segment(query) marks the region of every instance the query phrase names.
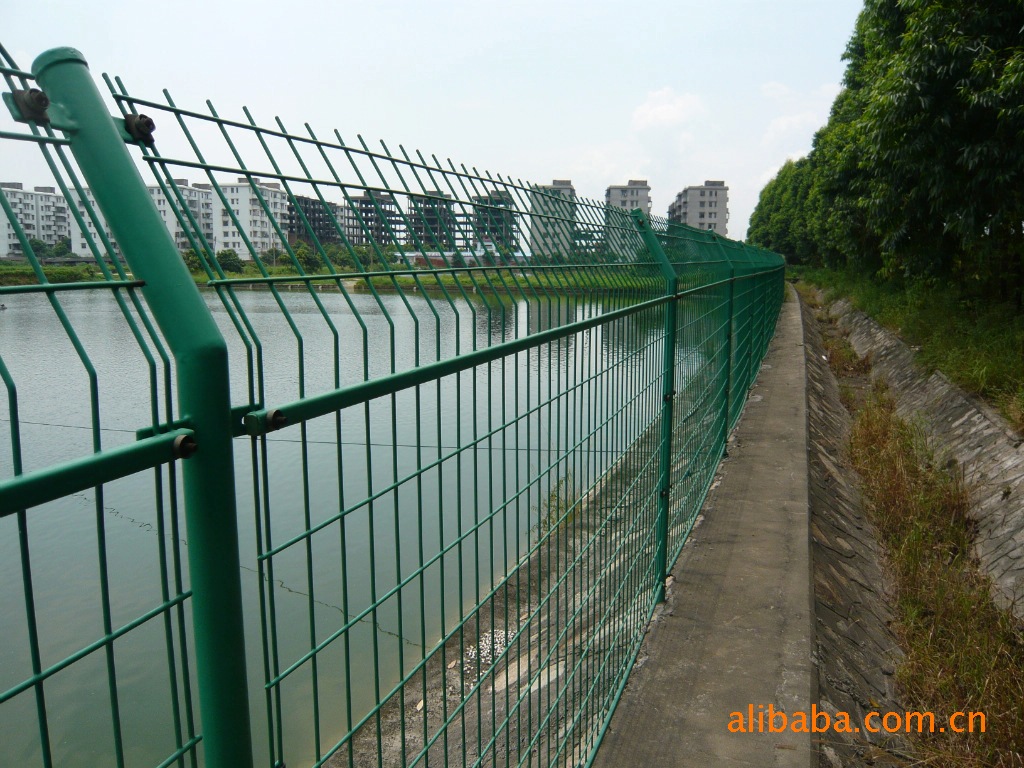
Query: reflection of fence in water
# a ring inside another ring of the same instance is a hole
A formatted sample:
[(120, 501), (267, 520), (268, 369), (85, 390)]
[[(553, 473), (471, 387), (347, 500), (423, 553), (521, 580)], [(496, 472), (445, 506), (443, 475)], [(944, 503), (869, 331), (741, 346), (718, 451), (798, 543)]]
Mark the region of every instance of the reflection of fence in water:
[[(774, 327), (781, 295), (781, 259), (712, 234), (638, 217), (589, 201), (381, 145), (257, 124), (247, 110), (242, 121), (130, 96), (120, 81), (107, 81), (125, 120), (112, 123), (80, 56), (62, 49), (37, 59), (34, 71), (54, 106), (44, 115), (19, 95), (14, 111), (36, 119), (2, 135), (39, 146), (95, 261), (89, 282), (49, 286), (18, 214), (0, 189), (0, 200), (34, 272), (34, 284), (19, 290), (41, 292), (77, 354), (85, 392), (92, 445), (73, 462), (23, 466), (19, 417), (32, 395), (2, 366), (10, 407), (11, 476), (2, 484), (4, 540), (21, 571), (20, 622), (27, 630), (0, 704), (38, 726), (41, 763), (65, 763), (79, 717), (98, 735), (87, 760), (194, 764), (247, 765), (250, 751), (271, 764), (574, 763), (593, 753), (625, 679), (667, 568), (685, 538)], [(54, 646), (36, 578), (47, 569), (33, 557), (37, 509), (83, 491), (93, 496), (93, 520), (74, 523), (95, 547), (94, 574), (99, 624)], [(71, 289), (108, 292), (146, 369), (149, 399), (107, 405), (94, 364), (61, 303)], [(106, 507), (125, 482), (145, 486), (152, 503), (132, 514), (158, 530), (146, 576), (112, 574)], [(161, 693), (139, 706), (137, 681), (118, 674), (132, 644), (160, 659)], [(105, 704), (63, 718), (63, 674), (87, 691), (96, 673), (106, 683)], [(110, 409), (132, 412), (138, 440), (106, 449), (104, 430)], [(214, 313), (193, 288), (178, 251), (188, 246), (218, 297)], [(251, 266), (243, 274), (225, 273), (215, 244), (231, 244)], [(4, 55), (4, 74), (11, 93), (36, 85)], [(135, 113), (145, 111), (160, 127), (158, 146), (148, 145)], [(183, 458), (188, 574), (176, 466)], [(156, 598), (142, 602), (130, 586), (145, 581)], [(156, 184), (146, 191), (135, 163), (154, 173)], [(205, 189), (175, 182), (187, 174), (204, 176)], [(258, 650), (246, 676), (244, 643)], [(139, 727), (139, 712), (162, 728)]]

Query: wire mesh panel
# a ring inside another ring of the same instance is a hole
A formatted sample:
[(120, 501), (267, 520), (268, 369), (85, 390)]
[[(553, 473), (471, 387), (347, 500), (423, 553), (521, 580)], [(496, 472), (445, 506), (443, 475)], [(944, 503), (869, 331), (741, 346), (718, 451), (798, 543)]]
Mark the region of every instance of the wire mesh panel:
[[(664, 282), (625, 212), (414, 153), (313, 133), (289, 133), (279, 119), (272, 129), (219, 117), (211, 104), (204, 114), (136, 98), (114, 82), (118, 102), (178, 131), (187, 154), (146, 153), (170, 200), (181, 195), (173, 179), (198, 168), (224, 213), (214, 223), (218, 242), (237, 243), (252, 275), (232, 277), (194, 217), (183, 215), (180, 222), (219, 296), (249, 370), (240, 396), (250, 398), (252, 541), (261, 630), (266, 750), (272, 762), (383, 764), (568, 763), (588, 753), (652, 603), (653, 564), (657, 450), (652, 450), (660, 404), (658, 360), (664, 300)], [(252, 236), (255, 216), (263, 216), (273, 236), (258, 245)], [(248, 196), (250, 222), (234, 212)]]
[[(81, 239), (100, 243), (94, 262), (126, 322), (138, 316), (135, 344), (153, 359), (147, 379), (123, 375), (118, 394), (150, 381), (152, 418), (140, 441), (194, 436), (199, 447), (188, 469), (227, 457), (218, 470), (234, 488), (229, 505), (189, 495), (189, 531), (178, 529), (173, 464), (156, 472), (152, 510), (166, 595), (146, 616), (163, 619), (174, 744), (148, 764), (245, 765), (249, 757), (226, 755), (224, 746), (244, 740), (260, 765), (577, 765), (591, 760), (627, 677), (668, 570), (691, 528), (772, 332), (781, 299), (781, 259), (703, 232), (583, 200), (565, 183), (534, 185), (412, 151), (244, 114), (223, 118), (212, 104), (179, 106), (167, 91), (159, 98), (132, 96), (121, 79), (105, 79), (119, 116), (112, 125), (149, 181), (140, 193), (156, 214), (175, 270), (187, 266), (202, 289), (198, 310), (226, 340), (230, 404), (200, 427), (170, 404), (175, 389), (202, 392), (204, 368), (172, 366), (106, 230), (125, 214), (113, 203), (96, 212), (91, 191), (76, 183)], [(236, 624), (246, 643), (232, 667), (247, 676), (247, 691), (216, 673), (212, 639)], [(215, 691), (249, 707), (252, 724), (219, 719), (204, 697), (201, 747), (191, 701), (192, 678), (201, 697)], [(240, 518), (229, 530), (242, 555), (213, 577), (205, 566), (230, 554), (203, 534), (204, 517), (230, 521), (236, 502)], [(44, 683), (35, 656), (7, 699), (43, 701)], [(228, 581), (239, 587), (241, 612), (205, 613), (207, 601)], [(102, 638), (115, 725), (120, 680), (109, 627)], [(183, 538), (204, 580), (191, 601), (180, 553)], [(65, 140), (33, 128), (46, 154), (60, 156)], [(34, 638), (30, 568), (24, 572), (25, 626)], [(18, 456), (18, 403), (9, 383), (13, 456)], [(182, 285), (146, 283), (150, 302)], [(135, 245), (130, 264), (165, 259)], [(48, 716), (42, 702), (35, 721), (45, 745)], [(71, 127), (69, 141), (82, 159), (84, 137)], [(187, 640), (194, 628), (198, 660), (193, 673)], [(218, 434), (229, 441), (227, 450), (203, 448)], [(36, 512), (15, 511), (19, 526)], [(97, 519), (112, 514), (97, 500)]]
[[(82, 183), (63, 139), (45, 125), (4, 125), (0, 140), (23, 143), (25, 152), (39, 153), (34, 171), (50, 183), (27, 191), (18, 182), (0, 185), (6, 263), (0, 269), (0, 371), (6, 396), (0, 464), (4, 479), (0, 512), (0, 609), (0, 733), (5, 765), (195, 765), (197, 737), (190, 658), (187, 570), (185, 566), (173, 442), (186, 431), (165, 428), (175, 420), (171, 360), (132, 275), (104, 231), (95, 229), (100, 216)], [(35, 84), (0, 47), (0, 70), (9, 91), (27, 93)], [(72, 226), (84, 233), (76, 258), (69, 259), (68, 233)]]

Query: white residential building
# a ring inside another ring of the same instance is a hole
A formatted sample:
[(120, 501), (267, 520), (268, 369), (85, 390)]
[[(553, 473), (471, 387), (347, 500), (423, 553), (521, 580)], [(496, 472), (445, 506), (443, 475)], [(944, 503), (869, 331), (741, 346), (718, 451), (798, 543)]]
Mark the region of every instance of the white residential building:
[[(30, 239), (37, 239), (51, 246), (55, 244), (61, 239), (71, 237), (71, 218), (69, 208), (63, 196), (53, 187), (36, 187), (31, 191), (25, 190), (22, 183), (14, 182), (0, 182), (0, 186), (26, 236)], [(24, 256), (22, 245), (16, 234), (14, 225), (3, 215), (0, 231), (4, 237), (0, 241), (0, 258), (19, 258)]]
[(668, 218), (670, 222), (685, 224), (695, 228), (711, 230), (726, 237), (729, 214), (728, 203), (728, 188), (722, 180), (706, 180), (702, 186), (687, 187), (678, 194), (668, 210)]
[(531, 213), (529, 220), (529, 243), (532, 256), (548, 257), (556, 255), (566, 257), (573, 253), (577, 228), (575, 220), (576, 210), (576, 192), (570, 180), (554, 179), (550, 185), (541, 185), (534, 188), (530, 195)]
[(99, 228), (113, 246), (115, 253), (119, 253), (116, 243), (97, 205), (91, 190), (85, 188), (85, 202), (76, 192), (72, 193), (73, 204), (77, 207), (79, 215), (86, 223), (85, 231), (74, 221), (71, 226), (71, 250), (75, 255), (85, 257), (93, 254), (88, 242), (92, 242), (102, 249), (104, 245), (98, 234), (98, 229), (89, 212), (95, 215), (99, 223)]
[(646, 180), (629, 180), (625, 186), (615, 185), (609, 186), (606, 190), (605, 203), (609, 206), (626, 209), (628, 211), (639, 208), (646, 214), (650, 213), (652, 205), (650, 194), (651, 189)]
[[(211, 247), (216, 250), (215, 232), (213, 227), (212, 194), (208, 185), (197, 184), (190, 187), (186, 179), (174, 179), (175, 184), (183, 201)], [(147, 188), (162, 219), (177, 248), (182, 251), (191, 248), (192, 244), (178, 220), (174, 210), (179, 204), (177, 196), (170, 190), (174, 205), (170, 203), (159, 185), (152, 185)], [(91, 254), (86, 235), (102, 247), (102, 243), (98, 239), (98, 229), (87, 211), (87, 207), (76, 193), (72, 193), (81, 218), (86, 222), (86, 233), (72, 221), (71, 228), (72, 250), (76, 255), (83, 256)], [(86, 199), (88, 206), (96, 215), (104, 233), (118, 251), (117, 245), (109, 228), (98, 208), (91, 190), (86, 189)]]
[(636, 208), (649, 216), (651, 209), (650, 187), (647, 180), (629, 180), (627, 185), (613, 185), (606, 188), (605, 230), (602, 236), (602, 247), (611, 257), (623, 261), (636, 259), (638, 248), (636, 233), (624, 215)]
[[(257, 255), (261, 254), (272, 248), (282, 248), (282, 242), (271, 220), (271, 215), (279, 223), (283, 230), (289, 217), (289, 198), (278, 182), (264, 182), (254, 177), (251, 182), (245, 177), (238, 177), (238, 183), (219, 183), (220, 187), (242, 231), (244, 231)], [(219, 196), (213, 195), (213, 217), (218, 249), (234, 249), (242, 260), (252, 260), (252, 255)]]
[[(188, 181), (184, 179), (175, 179), (175, 183), (182, 199), (196, 225), (212, 248), (217, 249), (213, 209), (213, 195), (211, 185), (199, 183), (189, 186)], [(184, 251), (192, 246), (186, 234), (182, 229), (158, 187), (149, 187), (150, 194), (154, 197), (158, 209), (179, 250)], [(192, 229), (192, 222), (188, 222), (190, 232)], [(179, 204), (175, 198), (175, 205)]]

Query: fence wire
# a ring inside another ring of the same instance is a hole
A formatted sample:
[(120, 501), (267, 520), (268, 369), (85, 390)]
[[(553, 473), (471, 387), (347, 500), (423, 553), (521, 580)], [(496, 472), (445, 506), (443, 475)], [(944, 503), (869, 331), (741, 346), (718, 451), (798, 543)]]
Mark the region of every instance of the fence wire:
[[(119, 113), (112, 131), (153, 119), (159, 141), (122, 135), (148, 182), (144, 202), (163, 216), (167, 246), (160, 255), (136, 245), (103, 186), (121, 184), (115, 172), (86, 174), (90, 138), (75, 127), (58, 134), (35, 121), (0, 136), (39, 146), (90, 251), (89, 280), (54, 287), (2, 188), (0, 200), (35, 276), (32, 286), (0, 289), (49, 306), (80, 360), (93, 443), (47, 454), (53, 434), (39, 431), (40, 462), (23, 463), (27, 410), (14, 363), (0, 347), (0, 374), (8, 388), (10, 452), (0, 484), (5, 546), (15, 541), (20, 572), (3, 582), (24, 592), (17, 615), (27, 638), (0, 685), (5, 723), (37, 725), (35, 745), (21, 739), (27, 764), (73, 764), (78, 724), (53, 712), (56, 673), (79, 668), (79, 686), (107, 682), (107, 725), (87, 737), (101, 762), (164, 765), (219, 764), (222, 745), (241, 744), (232, 763), (280, 766), (579, 765), (591, 761), (628, 675), (668, 571), (692, 527), (773, 332), (782, 298), (782, 259), (713, 234), (577, 197), (565, 185), (539, 186), (412, 151), (268, 121), (224, 118), (213, 105), (180, 107), (166, 90), (159, 99), (134, 96), (120, 78), (103, 78)], [(163, 257), (192, 269), (204, 307), (226, 341), (231, 406), (220, 429), (233, 445), (224, 472), (234, 485), (231, 504), (186, 495), (193, 516), (182, 526), (175, 458), (202, 468), (210, 435), (174, 397), (203, 377), (162, 341), (195, 317), (166, 310), (196, 291), (191, 281), (135, 279)], [(93, 502), (102, 628), (62, 657), (35, 618), (54, 598), (38, 596), (33, 522), (52, 505), (64, 536), (83, 516), (68, 500), (83, 494)], [(121, 483), (132, 490), (132, 518), (154, 529), (155, 560), (131, 566), (155, 570), (161, 598), (123, 625), (112, 620), (136, 595), (112, 596), (103, 528), (114, 514), (107, 489)], [(87, 305), (65, 313), (59, 299), (74, 287), (109, 297), (133, 344), (105, 362), (117, 377), (122, 356), (145, 360), (149, 414), (133, 421), (141, 395), (121, 380), (106, 402), (89, 354)], [(239, 603), (225, 599), (214, 628), (192, 604), (217, 588), (215, 578), (194, 596), (182, 555), (186, 541), (192, 570), (224, 554), (208, 547), (202, 519), (235, 519)], [(205, 671), (206, 636), (226, 627), (245, 639), (246, 692)], [(164, 744), (125, 713), (127, 692), (156, 680), (155, 647), (161, 647), (164, 696), (148, 697), (146, 707), (163, 707)], [(236, 697), (252, 722), (204, 705), (201, 728), (196, 703), (211, 689)], [(120, 455), (107, 449), (106, 410), (137, 434)], [(46, 88), (61, 91), (60, 69), (85, 63), (45, 53)], [(35, 86), (4, 53), (3, 71), (11, 92)], [(150, 628), (143, 651), (124, 650), (130, 681), (119, 659), (126, 638)], [(74, 480), (74, 460), (110, 470)], [(28, 346), (21, 370), (55, 353)], [(79, 181), (69, 150), (82, 166), (89, 189)], [(77, 374), (61, 370), (61, 393)], [(106, 654), (102, 675), (89, 659)], [(180, 437), (199, 446), (182, 454)]]

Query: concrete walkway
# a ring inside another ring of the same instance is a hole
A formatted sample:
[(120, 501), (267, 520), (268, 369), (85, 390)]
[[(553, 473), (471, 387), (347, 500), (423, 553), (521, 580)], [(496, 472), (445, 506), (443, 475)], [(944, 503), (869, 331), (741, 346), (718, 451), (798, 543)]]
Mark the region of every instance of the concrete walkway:
[(814, 758), (810, 734), (732, 733), (727, 729), (733, 712), (742, 712), (746, 721), (749, 705), (777, 710), (809, 712), (816, 695), (812, 678), (812, 599), (809, 552), (805, 370), (800, 308), (791, 289), (776, 334), (721, 469), (721, 482), (705, 503), (704, 520), (694, 531), (676, 563), (667, 602), (653, 626), (594, 763), (599, 768), (642, 765), (660, 768), (722, 766), (778, 766), (808, 768)]

